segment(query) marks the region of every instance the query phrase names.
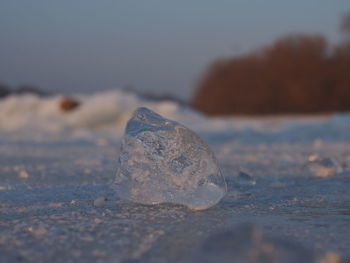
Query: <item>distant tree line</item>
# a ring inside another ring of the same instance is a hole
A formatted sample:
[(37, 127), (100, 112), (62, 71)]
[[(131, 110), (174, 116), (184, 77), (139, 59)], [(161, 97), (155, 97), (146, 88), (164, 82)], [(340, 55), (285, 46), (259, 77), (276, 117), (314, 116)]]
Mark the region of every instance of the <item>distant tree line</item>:
[(336, 46), (330, 46), (322, 35), (309, 35), (297, 34), (284, 37), (278, 40), (270, 46), (248, 55), (220, 60), (213, 63), (199, 83), (191, 102), (192, 107), (210, 115), (255, 114), (335, 112), (350, 111), (350, 12), (344, 18), (341, 28), (345, 36), (345, 40)]

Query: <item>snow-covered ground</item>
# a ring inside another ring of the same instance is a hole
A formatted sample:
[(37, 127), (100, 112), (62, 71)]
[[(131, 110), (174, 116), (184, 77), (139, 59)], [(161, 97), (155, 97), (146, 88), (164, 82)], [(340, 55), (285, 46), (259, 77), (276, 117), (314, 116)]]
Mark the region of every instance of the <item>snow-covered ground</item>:
[[(0, 101), (0, 262), (349, 262), (350, 252), (350, 114), (339, 114), (324, 116), (298, 116), (246, 118), (208, 118), (187, 108), (182, 107), (173, 102), (150, 102), (121, 91), (110, 91), (96, 94), (73, 96), (83, 104), (72, 112), (64, 113), (58, 107), (61, 96), (41, 98), (31, 95), (9, 97)], [(118, 200), (110, 186), (115, 176), (120, 139), (126, 122), (135, 108), (140, 106), (146, 106), (166, 117), (180, 122), (198, 133), (210, 146), (216, 155), (228, 184), (228, 194), (218, 205), (203, 211), (192, 211), (184, 207), (173, 205), (146, 206), (128, 203)]]

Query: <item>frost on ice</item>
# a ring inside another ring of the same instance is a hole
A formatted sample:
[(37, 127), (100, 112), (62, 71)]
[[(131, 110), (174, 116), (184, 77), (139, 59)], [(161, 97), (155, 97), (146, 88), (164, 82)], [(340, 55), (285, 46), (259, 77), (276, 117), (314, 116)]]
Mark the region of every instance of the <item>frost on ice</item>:
[(199, 210), (208, 208), (219, 202), (226, 192), (226, 182), (222, 175), (214, 155), (204, 141), (192, 131), (177, 122), (167, 119), (146, 108), (138, 108), (128, 122), (122, 142), (119, 160), (119, 164), (115, 182), (115, 188), (120, 198), (143, 204), (176, 203), (184, 205), (192, 209)]

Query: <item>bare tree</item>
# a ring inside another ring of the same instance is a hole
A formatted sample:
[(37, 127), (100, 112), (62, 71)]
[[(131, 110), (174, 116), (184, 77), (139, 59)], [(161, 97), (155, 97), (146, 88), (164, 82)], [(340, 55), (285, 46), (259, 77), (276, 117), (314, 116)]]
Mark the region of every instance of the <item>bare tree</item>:
[(350, 42), (345, 42), (328, 52), (330, 47), (325, 38), (319, 35), (304, 35), (298, 34), (284, 37), (269, 46), (255, 52), (238, 57), (222, 59), (212, 64), (199, 82), (192, 99), (191, 104), (194, 108), (207, 114), (212, 115), (253, 114), (300, 113), (333, 112), (350, 111)]

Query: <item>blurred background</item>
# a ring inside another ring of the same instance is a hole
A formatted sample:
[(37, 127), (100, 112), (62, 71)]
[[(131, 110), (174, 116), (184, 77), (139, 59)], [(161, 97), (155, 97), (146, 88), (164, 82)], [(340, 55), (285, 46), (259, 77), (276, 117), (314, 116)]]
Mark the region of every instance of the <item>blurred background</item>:
[(15, 92), (34, 92), (40, 95), (59, 94), (90, 93), (119, 88), (133, 91), (150, 97), (173, 99), (190, 105), (194, 108), (210, 115), (336, 112), (350, 110), (350, 2), (346, 0), (317, 0), (301, 1), (261, 0), (211, 1), (204, 0), (170, 1), (151, 0), (147, 1), (59, 1), (51, 2), (42, 0), (22, 1), (1, 0), (0, 13), (0, 96), (4, 97)]

